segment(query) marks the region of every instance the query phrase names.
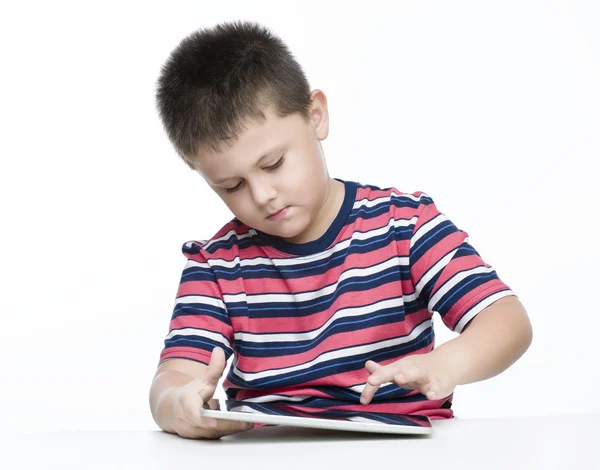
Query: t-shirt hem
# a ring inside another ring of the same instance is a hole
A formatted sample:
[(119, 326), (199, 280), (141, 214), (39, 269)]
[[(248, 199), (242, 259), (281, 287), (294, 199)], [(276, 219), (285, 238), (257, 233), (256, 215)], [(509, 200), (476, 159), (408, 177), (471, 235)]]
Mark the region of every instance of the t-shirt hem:
[[(516, 294), (506, 286), (499, 288), (497, 284), (474, 294), (467, 302), (468, 307), (459, 315), (451, 322), (453, 332), (462, 333), (466, 325), (488, 306), (501, 298), (512, 295), (516, 297)], [(488, 300), (488, 304), (482, 305), (478, 310), (472, 311), (482, 302), (484, 302)], [(493, 298), (493, 299), (490, 298), (496, 294), (503, 294)], [(477, 299), (474, 302), (473, 299)]]
[(176, 358), (192, 360), (198, 362), (208, 365), (210, 361), (210, 354), (205, 354), (198, 352), (197, 353), (186, 351), (177, 350), (177, 348), (164, 351), (160, 356), (159, 365), (167, 360)]

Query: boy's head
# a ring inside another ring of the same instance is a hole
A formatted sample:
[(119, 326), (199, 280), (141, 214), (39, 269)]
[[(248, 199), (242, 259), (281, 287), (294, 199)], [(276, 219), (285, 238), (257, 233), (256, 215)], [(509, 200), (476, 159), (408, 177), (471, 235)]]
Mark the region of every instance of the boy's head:
[[(343, 185), (329, 178), (320, 142), (328, 135), (328, 114), (326, 97), (321, 90), (311, 91), (304, 73), (283, 42), (265, 28), (255, 23), (233, 22), (198, 31), (185, 38), (172, 53), (164, 65), (158, 80), (156, 97), (159, 114), (171, 143), (189, 167), (198, 172), (225, 203), (237, 218), (249, 226), (296, 243), (309, 241), (321, 235), (330, 223), (331, 215), (343, 192)], [(285, 208), (284, 213), (274, 217), (268, 216)]]

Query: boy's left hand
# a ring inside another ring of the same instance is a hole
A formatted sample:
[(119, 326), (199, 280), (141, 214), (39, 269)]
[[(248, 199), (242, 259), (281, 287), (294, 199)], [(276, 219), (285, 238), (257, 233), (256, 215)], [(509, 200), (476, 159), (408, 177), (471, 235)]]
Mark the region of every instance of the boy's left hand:
[(425, 395), (430, 400), (441, 399), (451, 395), (457, 385), (453, 379), (449, 370), (441, 365), (430, 353), (408, 356), (384, 366), (370, 360), (364, 365), (370, 374), (360, 398), (362, 404), (369, 404), (380, 385), (387, 382), (394, 382), (402, 388), (414, 389)]

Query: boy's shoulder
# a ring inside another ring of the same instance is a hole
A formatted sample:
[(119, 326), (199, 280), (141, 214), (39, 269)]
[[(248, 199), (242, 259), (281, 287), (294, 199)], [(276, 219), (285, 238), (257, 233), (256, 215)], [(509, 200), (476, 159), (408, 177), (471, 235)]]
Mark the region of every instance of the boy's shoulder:
[(430, 205), (434, 205), (434, 201), (429, 194), (422, 190), (408, 191), (403, 191), (395, 186), (388, 186), (380, 187), (375, 185), (363, 184), (358, 187), (356, 200), (358, 206), (365, 206), (379, 210), (384, 208), (389, 210), (395, 218), (410, 219), (419, 214), (423, 208)]
[(226, 223), (214, 233), (214, 235), (206, 239), (197, 239), (186, 241), (182, 246), (182, 251), (186, 256), (199, 254), (201, 251), (206, 256), (213, 254), (217, 251), (240, 244), (238, 242), (244, 239), (249, 239), (253, 236), (252, 229), (237, 218), (238, 217), (234, 217)]

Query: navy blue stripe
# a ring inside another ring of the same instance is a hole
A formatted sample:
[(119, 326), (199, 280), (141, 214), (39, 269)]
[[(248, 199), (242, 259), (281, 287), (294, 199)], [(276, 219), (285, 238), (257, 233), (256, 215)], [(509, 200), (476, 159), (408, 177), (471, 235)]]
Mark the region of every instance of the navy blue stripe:
[(184, 336), (176, 335), (171, 338), (164, 341), (165, 348), (178, 347), (189, 347), (206, 351), (210, 355), (212, 354), (212, 350), (217, 346), (223, 349), (227, 358), (234, 353), (232, 349), (223, 345), (223, 343), (201, 336)]
[(178, 304), (173, 308), (172, 320), (180, 316), (197, 315), (201, 315), (211, 317), (219, 320), (230, 325), (230, 319), (225, 310), (224, 309), (201, 303), (193, 304)]

